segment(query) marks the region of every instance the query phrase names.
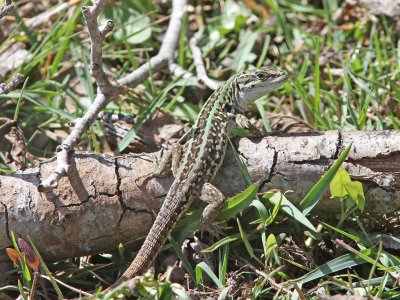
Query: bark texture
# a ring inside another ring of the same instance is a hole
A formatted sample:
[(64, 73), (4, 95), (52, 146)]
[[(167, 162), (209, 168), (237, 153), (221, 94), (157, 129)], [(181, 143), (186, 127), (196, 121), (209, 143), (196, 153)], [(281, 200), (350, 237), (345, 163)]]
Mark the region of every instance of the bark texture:
[[(154, 154), (129, 155), (122, 157), (114, 157), (89, 153), (74, 153), (71, 158), (72, 173), (61, 179), (57, 188), (50, 192), (38, 193), (37, 188), (40, 181), (51, 173), (56, 163), (54, 158), (34, 168), (10, 175), (0, 177), (0, 263), (8, 260), (3, 249), (11, 245), (9, 237), (10, 231), (27, 240), (28, 234), (46, 260), (55, 260), (95, 253), (115, 248), (118, 243), (134, 240), (146, 235), (154, 219), (173, 180), (172, 175), (165, 178), (155, 178), (148, 174), (152, 171)], [(326, 133), (276, 134), (256, 139), (241, 138), (236, 141), (237, 148), (248, 169), (253, 181), (264, 181), (263, 190), (275, 188), (285, 191), (292, 190), (287, 196), (294, 204), (299, 202), (347, 146), (354, 143), (345, 166), (353, 177), (363, 183), (366, 199), (366, 212), (387, 213), (400, 209), (400, 131), (346, 132), (331, 131)], [(232, 196), (245, 188), (245, 183), (230, 150), (214, 183), (226, 196)], [(332, 201), (327, 194), (312, 213), (329, 214), (339, 209), (337, 201)]]

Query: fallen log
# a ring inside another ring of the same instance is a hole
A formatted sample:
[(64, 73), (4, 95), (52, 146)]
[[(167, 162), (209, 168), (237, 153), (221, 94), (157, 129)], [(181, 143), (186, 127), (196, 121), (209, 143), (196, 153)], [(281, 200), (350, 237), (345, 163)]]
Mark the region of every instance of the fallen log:
[[(130, 241), (143, 237), (149, 230), (173, 179), (172, 175), (165, 178), (156, 178), (151, 175), (155, 153), (145, 154), (133, 154), (120, 157), (114, 157), (92, 153), (75, 153), (69, 158), (74, 171), (61, 179), (57, 188), (50, 192), (41, 193), (36, 190), (40, 180), (51, 173), (56, 163), (54, 158), (34, 168), (13, 174), (0, 176), (0, 262), (8, 261), (4, 249), (10, 245), (10, 231), (27, 240), (28, 234), (46, 260), (55, 260), (92, 254), (116, 248), (118, 243)], [(362, 182), (366, 198), (365, 211), (380, 214), (396, 211), (400, 208), (400, 131), (341, 132), (330, 131), (322, 133), (282, 133), (251, 139), (244, 138), (236, 140), (237, 150), (248, 169), (253, 182), (263, 181), (262, 190), (275, 188), (285, 191), (292, 190), (287, 196), (294, 204), (300, 201), (348, 145), (354, 144), (344, 165), (353, 178)], [(246, 186), (231, 150), (229, 150), (214, 184), (226, 195), (231, 196), (243, 190)], [(314, 210), (321, 216), (339, 211), (339, 203), (330, 199), (328, 192)]]

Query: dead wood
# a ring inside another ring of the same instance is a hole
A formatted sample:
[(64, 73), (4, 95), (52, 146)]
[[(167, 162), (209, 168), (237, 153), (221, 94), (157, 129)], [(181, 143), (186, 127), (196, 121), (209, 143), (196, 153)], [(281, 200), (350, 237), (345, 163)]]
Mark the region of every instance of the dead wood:
[[(151, 176), (144, 176), (152, 171), (154, 153), (114, 157), (89, 153), (75, 153), (71, 157), (72, 172), (60, 180), (58, 187), (52, 191), (41, 193), (37, 192), (37, 185), (52, 172), (56, 163), (54, 158), (34, 168), (0, 177), (0, 262), (7, 261), (4, 248), (11, 245), (9, 235), (11, 231), (27, 240), (28, 234), (46, 260), (55, 260), (95, 253), (116, 248), (119, 242), (126, 242), (145, 236), (153, 222), (154, 216), (158, 211), (173, 179), (172, 176), (165, 178), (155, 178)], [(387, 213), (400, 209), (400, 131), (343, 132), (332, 131), (323, 133), (274, 134), (263, 138), (253, 139), (242, 138), (235, 141), (239, 152), (248, 169), (253, 181), (263, 181), (263, 191), (275, 188), (285, 191), (292, 190), (287, 196), (293, 203), (298, 203), (350, 143), (354, 144), (345, 165), (352, 177), (363, 183), (366, 199), (366, 212)], [(234, 195), (245, 188), (245, 183), (230, 150), (214, 183), (228, 196)], [(328, 193), (312, 213), (324, 214), (338, 211), (338, 202), (330, 200)]]

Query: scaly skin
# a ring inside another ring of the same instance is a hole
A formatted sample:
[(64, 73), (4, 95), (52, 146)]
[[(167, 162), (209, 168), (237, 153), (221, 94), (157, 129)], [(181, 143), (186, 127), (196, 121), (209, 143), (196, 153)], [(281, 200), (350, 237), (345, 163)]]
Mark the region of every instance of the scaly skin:
[[(183, 147), (184, 151), (177, 167), (174, 181), (150, 231), (145, 241), (134, 260), (121, 277), (109, 289), (113, 288), (127, 280), (143, 273), (154, 259), (170, 233), (182, 216), (189, 208), (193, 201), (197, 198), (209, 199), (218, 196), (218, 191), (210, 184), (223, 161), (227, 146), (229, 132), (236, 126), (246, 127), (249, 122), (242, 114), (247, 104), (256, 100), (262, 95), (279, 87), (288, 77), (287, 73), (271, 67), (258, 68), (234, 75), (228, 81), (212, 94), (203, 107), (193, 128), (187, 138)], [(204, 221), (208, 216), (203, 214), (204, 224), (213, 220)], [(212, 219), (217, 214), (213, 212)], [(168, 167), (172, 164), (169, 160)]]

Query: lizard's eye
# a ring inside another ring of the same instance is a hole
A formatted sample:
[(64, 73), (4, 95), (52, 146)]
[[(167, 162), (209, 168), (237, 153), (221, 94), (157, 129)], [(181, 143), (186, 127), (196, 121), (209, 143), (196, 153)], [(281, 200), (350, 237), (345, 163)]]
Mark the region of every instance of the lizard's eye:
[(262, 80), (266, 80), (266, 78), (265, 74), (261, 73), (258, 73), (257, 76), (258, 79)]

